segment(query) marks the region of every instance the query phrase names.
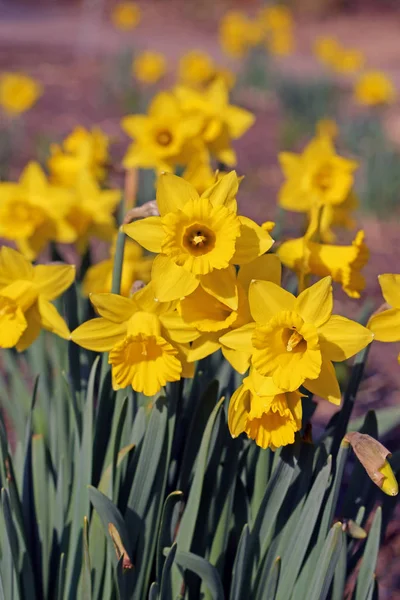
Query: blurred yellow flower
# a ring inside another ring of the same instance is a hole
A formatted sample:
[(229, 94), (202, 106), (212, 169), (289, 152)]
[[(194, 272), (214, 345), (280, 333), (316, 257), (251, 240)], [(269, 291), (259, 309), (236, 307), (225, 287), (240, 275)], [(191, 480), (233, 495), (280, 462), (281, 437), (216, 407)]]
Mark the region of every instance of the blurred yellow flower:
[(245, 432), (249, 438), (254, 440), (260, 448), (275, 450), (279, 447), (294, 443), (295, 433), (300, 430), (302, 422), (302, 405), (301, 400), (302, 396), (299, 391), (287, 392), (279, 389), (274, 383), (271, 377), (263, 378), (257, 392), (254, 383), (254, 377), (250, 376), (243, 380), (242, 384), (234, 393), (230, 401), (228, 415), (228, 425), (231, 434), (234, 438)]
[(360, 51), (355, 49), (349, 49), (341, 48), (337, 53), (332, 62), (332, 66), (336, 72), (341, 73), (354, 73), (360, 70), (364, 66), (365, 60), (364, 54)]
[(121, 192), (118, 190), (102, 190), (92, 175), (87, 172), (82, 172), (77, 180), (75, 188), (74, 201), (71, 206), (66, 217), (69, 224), (75, 232), (76, 242), (76, 247), (81, 254), (86, 250), (91, 237), (95, 237), (107, 241), (111, 241), (116, 231), (116, 222), (113, 215), (121, 198)]
[(362, 105), (371, 106), (391, 103), (395, 101), (397, 94), (393, 82), (385, 73), (378, 71), (370, 71), (363, 74), (355, 84), (354, 93), (354, 97), (357, 102)]
[(255, 119), (254, 115), (245, 109), (229, 104), (229, 95), (227, 87), (221, 79), (216, 79), (203, 91), (183, 86), (177, 86), (175, 93), (184, 112), (189, 115), (198, 115), (202, 117), (204, 122), (201, 132), (201, 136), (212, 155), (225, 164), (232, 166), (236, 164), (236, 154), (232, 147), (231, 140), (240, 138), (253, 124)]
[(72, 283), (75, 277), (75, 267), (71, 265), (53, 264), (32, 266), (30, 262), (18, 252), (10, 248), (3, 246), (0, 250), (0, 348), (8, 348), (15, 347), (19, 351), (23, 351), (32, 344), (39, 335), (42, 328), (46, 329), (65, 339), (69, 338), (69, 331), (65, 322), (51, 302), (62, 294)]
[(197, 86), (202, 85), (210, 81), (215, 74), (216, 70), (213, 59), (205, 52), (198, 50), (192, 50), (180, 58), (178, 72), (180, 81), (185, 84), (191, 86)]
[(173, 170), (176, 165), (186, 165), (195, 154), (204, 150), (204, 145), (198, 137), (204, 126), (204, 116), (200, 114), (188, 114), (183, 112), (175, 95), (169, 92), (161, 92), (154, 97), (146, 115), (133, 115), (122, 118), (121, 125), (125, 132), (135, 140), (128, 149), (123, 161), (125, 168), (137, 167), (146, 168), (154, 168), (160, 170)]
[(119, 2), (113, 9), (111, 15), (111, 19), (115, 27), (119, 29), (124, 31), (128, 31), (133, 29), (139, 24), (141, 16), (141, 12), (139, 6), (133, 2), (126, 1), (124, 2)]
[(125, 233), (138, 242), (148, 250), (160, 254), (154, 260), (152, 272), (152, 281), (156, 298), (163, 302), (183, 298), (194, 292), (199, 285), (208, 293), (234, 310), (238, 307), (238, 292), (236, 284), (235, 270), (230, 266), (248, 263), (268, 251), (273, 242), (269, 234), (248, 218), (238, 216), (236, 198), (239, 182), (235, 171), (225, 175), (200, 196), (194, 187), (182, 178), (169, 173), (161, 174), (158, 180), (156, 196), (160, 217), (149, 217), (124, 226)]
[(342, 246), (327, 244), (321, 244), (301, 238), (292, 239), (285, 242), (278, 248), (277, 253), (283, 264), (292, 269), (299, 275), (313, 274), (322, 277), (330, 275), (333, 280), (341, 284), (345, 293), (352, 298), (358, 298), (365, 287), (365, 279), (359, 271), (367, 264), (369, 257), (369, 251), (364, 241), (364, 232), (359, 230), (351, 246)]
[(377, 341), (386, 342), (396, 342), (400, 341), (400, 274), (384, 274), (379, 276), (379, 282), (384, 299), (389, 306), (389, 310), (384, 310), (373, 315), (369, 321), (368, 326), (374, 334)]
[(268, 35), (266, 45), (268, 50), (273, 54), (280, 56), (287, 56), (294, 52), (294, 39), (293, 34), (291, 30), (278, 30), (272, 32)]
[(314, 54), (321, 62), (327, 66), (332, 67), (335, 63), (336, 58), (340, 50), (340, 46), (338, 42), (335, 38), (331, 37), (318, 37), (314, 43)]
[[(135, 242), (127, 240), (125, 244), (120, 293), (123, 297), (131, 295), (132, 284), (136, 281), (142, 281), (147, 284), (150, 279), (151, 268), (153, 259), (150, 257), (144, 256), (142, 248)], [(111, 257), (92, 266), (87, 271), (83, 281), (83, 295), (88, 296), (92, 293), (106, 293), (111, 292), (112, 286), (112, 279), (115, 250), (115, 242), (111, 249)]]
[(262, 41), (262, 30), (258, 22), (253, 22), (243, 13), (239, 11), (230, 11), (225, 14), (220, 23), (219, 32), (220, 43), (222, 48), (225, 53), (236, 58), (242, 58), (249, 49)]
[(218, 175), (213, 169), (210, 163), (210, 158), (208, 152), (206, 151), (197, 155), (190, 161), (182, 175), (183, 178), (194, 186), (199, 194), (202, 194), (205, 190), (209, 188), (217, 181)]
[(152, 397), (168, 382), (180, 380), (181, 376), (189, 376), (185, 371), (185, 349), (189, 341), (198, 335), (185, 326), (172, 306), (168, 303), (159, 303), (149, 300), (149, 290), (151, 299), (154, 293), (146, 287), (128, 298), (114, 294), (91, 294), (90, 299), (100, 317), (84, 323), (72, 332), (71, 339), (76, 343), (90, 350), (101, 352), (110, 352), (108, 361), (112, 368), (113, 389), (118, 389), (130, 386), (136, 391)]
[(322, 242), (327, 243), (333, 243), (337, 237), (332, 228), (337, 227), (341, 227), (348, 230), (354, 229), (356, 225), (356, 222), (352, 216), (352, 213), (359, 207), (359, 201), (354, 191), (351, 191), (345, 201), (338, 205), (325, 205), (322, 210), (319, 223), (319, 235)]
[(12, 115), (20, 114), (30, 109), (37, 101), (43, 92), (43, 87), (34, 79), (26, 75), (15, 73), (8, 72), (0, 74), (0, 105), (7, 114)]
[(347, 199), (354, 183), (354, 172), (358, 166), (357, 162), (337, 155), (331, 137), (324, 135), (319, 135), (307, 145), (302, 154), (297, 154), (285, 152), (279, 154), (279, 160), (286, 179), (279, 192), (279, 205), (285, 209), (300, 212), (307, 212), (317, 205), (339, 205)]
[(76, 235), (67, 218), (73, 199), (72, 193), (60, 187), (49, 184), (44, 173), (38, 163), (32, 162), (27, 165), (22, 173), (18, 183), (0, 182), (0, 236), (16, 243), (19, 250), (29, 259), (34, 260), (50, 241), (64, 243), (70, 243), (76, 240)]
[(317, 123), (316, 128), (316, 132), (317, 136), (327, 136), (333, 140), (337, 139), (338, 133), (338, 127), (335, 121), (332, 119), (324, 118), (326, 119), (320, 119)]
[(354, 321), (332, 314), (333, 303), (331, 277), (326, 277), (302, 292), (297, 298), (273, 282), (252, 280), (249, 290), (249, 300), (251, 314), (256, 323), (252, 327), (248, 325), (225, 334), (221, 340), (225, 345), (234, 349), (251, 352), (253, 369), (257, 376), (272, 377), (274, 384), (283, 391), (295, 391), (302, 385), (311, 392), (336, 404), (340, 404), (340, 391), (332, 361), (342, 361), (352, 356), (371, 342), (373, 337), (370, 331)]
[(100, 182), (104, 181), (107, 174), (107, 166), (110, 161), (109, 150), (109, 137), (100, 129), (95, 127), (90, 131), (78, 125), (64, 140), (61, 145), (52, 144), (51, 149), (51, 155), (47, 163), (52, 182), (68, 187), (73, 187), (79, 175), (82, 171), (88, 171)]
[(261, 9), (258, 14), (258, 19), (265, 31), (288, 30), (293, 29), (293, 17), (291, 11), (286, 6), (278, 5), (271, 6), (266, 6)]
[(165, 56), (159, 52), (146, 51), (137, 56), (134, 60), (132, 66), (132, 72), (136, 79), (144, 83), (152, 84), (157, 82), (165, 75), (167, 68), (167, 62)]

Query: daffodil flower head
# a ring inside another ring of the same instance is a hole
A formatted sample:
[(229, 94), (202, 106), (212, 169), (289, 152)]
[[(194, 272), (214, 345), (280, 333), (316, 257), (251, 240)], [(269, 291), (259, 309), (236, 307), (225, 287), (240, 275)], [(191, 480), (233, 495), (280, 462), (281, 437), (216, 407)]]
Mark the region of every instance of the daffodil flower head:
[(400, 274), (383, 274), (379, 276), (379, 282), (384, 299), (389, 306), (388, 310), (379, 311), (372, 316), (368, 323), (368, 327), (374, 333), (376, 341), (387, 342), (396, 342), (400, 341)]
[(262, 448), (270, 448), (274, 450), (282, 446), (294, 443), (295, 433), (300, 430), (302, 422), (302, 412), (301, 395), (298, 391), (286, 392), (278, 388), (271, 378), (261, 378), (255, 375), (244, 378), (242, 385), (235, 392), (230, 401), (228, 415), (228, 424), (232, 437), (236, 437), (244, 432)]
[(153, 84), (159, 81), (166, 73), (167, 63), (165, 56), (163, 54), (156, 52), (146, 51), (137, 56), (134, 60), (132, 66), (132, 73), (136, 79), (144, 83)]
[(392, 80), (384, 73), (380, 71), (369, 71), (362, 74), (355, 85), (354, 92), (354, 98), (359, 104), (367, 106), (373, 106), (393, 103), (396, 98), (396, 91)]
[(117, 4), (113, 9), (111, 16), (111, 20), (115, 27), (123, 31), (128, 31), (132, 30), (139, 24), (141, 16), (141, 12), (139, 6), (135, 2), (127, 1), (122, 1)]
[(258, 44), (261, 40), (262, 29), (258, 21), (251, 21), (243, 12), (237, 11), (230, 11), (225, 14), (220, 23), (219, 32), (219, 38), (222, 49), (226, 54), (235, 58), (242, 58), (250, 48)]
[(13, 116), (23, 113), (30, 109), (37, 101), (43, 92), (43, 88), (36, 80), (24, 74), (7, 72), (0, 75), (0, 105), (8, 115)]
[(213, 60), (210, 55), (202, 51), (196, 50), (192, 50), (181, 57), (178, 68), (180, 81), (184, 84), (191, 86), (197, 86), (202, 85), (210, 81), (215, 74), (216, 68)]

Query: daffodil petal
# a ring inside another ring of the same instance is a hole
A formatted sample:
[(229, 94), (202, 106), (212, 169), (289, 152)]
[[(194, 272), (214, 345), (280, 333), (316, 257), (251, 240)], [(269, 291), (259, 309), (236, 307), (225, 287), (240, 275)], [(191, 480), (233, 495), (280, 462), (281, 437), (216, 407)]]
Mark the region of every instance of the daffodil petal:
[(252, 280), (270, 281), (280, 286), (281, 278), (282, 266), (279, 257), (275, 254), (265, 254), (248, 263), (243, 265), (239, 268), (238, 280), (245, 291), (247, 291)]
[(196, 328), (185, 323), (180, 315), (176, 312), (170, 312), (159, 316), (162, 325), (165, 329), (169, 338), (175, 342), (180, 343), (187, 343), (197, 339), (201, 335)]
[(75, 278), (76, 270), (74, 265), (58, 264), (52, 264), (48, 265), (38, 265), (34, 267), (33, 276), (33, 281), (39, 289), (39, 293), (47, 300), (53, 300), (62, 294), (65, 290), (69, 288)]
[(252, 336), (256, 323), (250, 323), (241, 327), (228, 332), (219, 338), (219, 341), (225, 346), (234, 350), (245, 352), (252, 353), (253, 349), (252, 342)]
[(226, 206), (231, 210), (237, 211), (236, 196), (238, 191), (239, 183), (237, 175), (235, 171), (231, 171), (222, 177), (202, 194), (202, 197), (208, 197), (213, 205), (214, 206)]
[(20, 280), (15, 280), (7, 286), (1, 289), (1, 295), (5, 296), (14, 300), (21, 308), (24, 312), (29, 309), (37, 299), (37, 291), (31, 281), (19, 279)]
[(17, 279), (22, 279), (31, 280), (33, 275), (33, 268), (30, 262), (22, 254), (15, 250), (4, 245), (0, 250), (0, 285), (5, 285)]
[[(323, 326), (318, 329), (320, 346), (322, 354), (326, 356), (332, 361), (339, 362), (348, 359), (357, 353), (370, 343), (374, 337), (372, 332), (365, 327), (354, 321), (338, 315), (333, 315)], [(400, 328), (399, 330), (399, 340), (400, 338)]]
[(39, 296), (38, 301), (38, 307), (42, 322), (42, 326), (46, 329), (65, 339), (69, 339), (70, 335), (70, 332), (66, 323), (57, 310), (56, 307), (47, 300)]
[(290, 311), (294, 309), (295, 301), (295, 297), (290, 293), (274, 283), (269, 281), (261, 281), (257, 280), (251, 282), (249, 289), (249, 301), (251, 314), (254, 320), (259, 323), (267, 322), (271, 318), (278, 313), (282, 311)]
[(236, 437), (243, 433), (246, 427), (248, 419), (248, 415), (250, 407), (250, 393), (244, 386), (240, 386), (234, 393), (231, 398), (228, 410), (228, 425), (231, 436), (235, 438)]
[(225, 269), (217, 270), (216, 269), (205, 275), (200, 276), (200, 284), (205, 291), (224, 304), (233, 310), (237, 310), (238, 306), (238, 291), (236, 283), (236, 273), (234, 267), (232, 266)]
[(207, 334), (202, 336), (193, 342), (187, 356), (189, 362), (193, 362), (204, 358), (210, 355), (219, 350), (220, 345), (217, 339), (216, 334)]
[(152, 282), (155, 295), (158, 301), (166, 302), (185, 297), (194, 291), (199, 286), (199, 280), (193, 274), (181, 267), (179, 267), (167, 257), (162, 255), (158, 255), (153, 262), (152, 271)]
[(112, 347), (123, 339), (126, 333), (127, 328), (126, 323), (117, 323), (111, 322), (103, 318), (95, 318), (84, 323), (74, 330), (71, 334), (70, 339), (77, 344), (89, 350), (99, 352), (110, 351)]
[(225, 110), (225, 118), (227, 122), (231, 137), (234, 139), (241, 137), (253, 124), (255, 120), (255, 116), (250, 112), (246, 110), (236, 106), (228, 105)]
[(382, 293), (386, 301), (391, 307), (400, 309), (400, 274), (383, 274), (378, 277), (379, 282), (382, 290)]
[(163, 216), (170, 212), (174, 212), (183, 208), (188, 201), (198, 199), (199, 196), (195, 188), (188, 182), (182, 178), (170, 173), (162, 173), (159, 177), (157, 183), (156, 199), (158, 208), (161, 216)]
[(17, 351), (21, 352), (28, 348), (37, 338), (41, 331), (42, 326), (41, 317), (36, 303), (26, 311), (24, 315), (27, 323), (27, 327), (20, 338), (16, 346)]
[(314, 394), (331, 402), (336, 405), (340, 405), (341, 401), (341, 394), (339, 385), (333, 365), (331, 361), (326, 359), (322, 361), (320, 376), (316, 379), (306, 379), (303, 384), (305, 388)]
[(231, 349), (227, 347), (221, 346), (222, 353), (225, 358), (238, 373), (243, 374), (249, 369), (250, 363), (251, 354), (247, 352), (243, 352)]
[(268, 232), (263, 229), (249, 218), (240, 216), (239, 219), (241, 223), (240, 235), (237, 239), (235, 253), (232, 259), (232, 263), (239, 265), (250, 262), (259, 256), (266, 253), (271, 247), (274, 241)]
[(161, 246), (165, 237), (165, 233), (162, 224), (161, 217), (154, 216), (134, 221), (129, 224), (123, 225), (122, 230), (123, 228), (124, 233), (137, 242), (146, 249), (151, 252), (157, 253), (161, 252)]
[(383, 342), (395, 342), (400, 341), (400, 309), (393, 308), (372, 316), (368, 324), (368, 328), (372, 331), (375, 337), (375, 340)]
[(301, 292), (296, 300), (295, 306), (294, 310), (303, 318), (306, 323), (311, 323), (318, 327), (322, 326), (328, 320), (332, 313), (333, 305), (332, 280), (329, 276), (322, 279), (310, 287)]
[(93, 305), (100, 316), (110, 321), (117, 323), (121, 323), (129, 320), (133, 313), (139, 309), (133, 299), (110, 293), (101, 293), (99, 294), (91, 294), (90, 299)]

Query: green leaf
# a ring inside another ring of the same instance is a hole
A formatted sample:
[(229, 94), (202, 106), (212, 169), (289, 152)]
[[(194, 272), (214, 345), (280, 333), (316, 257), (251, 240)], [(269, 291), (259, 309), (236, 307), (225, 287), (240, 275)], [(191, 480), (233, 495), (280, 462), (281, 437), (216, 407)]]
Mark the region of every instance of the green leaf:
[(116, 294), (120, 294), (121, 281), (122, 275), (123, 262), (126, 236), (122, 229), (119, 229), (117, 237), (114, 258), (113, 270), (112, 279), (112, 293)]
[(87, 517), (84, 518), (83, 533), (83, 557), (82, 580), (82, 600), (92, 600), (91, 585), (91, 565), (89, 551), (88, 528), (88, 521)]
[(258, 583), (258, 588), (256, 598), (256, 600), (264, 600), (262, 599), (274, 600), (275, 598), (279, 582), (279, 579), (281, 571), (281, 560), (278, 556), (273, 563), (271, 568), (267, 568), (267, 562), (265, 561), (264, 568)]
[(343, 600), (345, 595), (345, 591), (347, 572), (347, 541), (345, 536), (343, 536), (341, 548), (338, 561), (336, 565), (333, 582), (332, 595), (331, 600)]
[(151, 586), (149, 591), (148, 600), (158, 600), (159, 588), (157, 583), (155, 582), (153, 582)]
[(7, 535), (10, 548), (13, 568), (17, 585), (17, 589), (15, 591), (17, 600), (23, 600), (24, 596), (22, 593), (19, 574), (19, 564), (20, 560), (18, 546), (18, 537), (12, 517), (8, 492), (3, 488), (1, 491), (1, 496), (3, 512)]
[(242, 596), (242, 590), (246, 575), (245, 571), (248, 560), (249, 547), (250, 543), (250, 533), (249, 526), (247, 523), (243, 528), (237, 549), (232, 572), (232, 579), (230, 591), (230, 600), (241, 600)]
[(177, 545), (175, 542), (169, 549), (166, 555), (163, 567), (161, 579), (160, 596), (160, 600), (172, 600), (171, 577), (171, 571), (175, 558), (177, 549)]
[(342, 525), (339, 521), (331, 528), (324, 545), (319, 559), (317, 562), (307, 595), (308, 600), (325, 600), (328, 594), (331, 583), (341, 551), (344, 535), (342, 529)]
[(172, 547), (172, 539), (171, 524), (174, 510), (177, 503), (182, 501), (183, 495), (181, 491), (175, 491), (168, 495), (164, 503), (158, 538), (157, 545), (157, 553), (156, 558), (157, 562), (156, 569), (156, 579), (159, 584), (163, 575), (164, 563), (164, 558), (163, 549), (166, 547)]
[(217, 569), (205, 559), (190, 552), (182, 551), (178, 550), (175, 557), (175, 561), (183, 570), (187, 569), (193, 572), (201, 578), (208, 589), (213, 600), (224, 600), (224, 594), (222, 584)]
[(367, 600), (369, 596), (370, 587), (373, 586), (381, 536), (382, 508), (378, 506), (368, 535), (360, 568), (357, 579), (355, 595), (355, 600)]

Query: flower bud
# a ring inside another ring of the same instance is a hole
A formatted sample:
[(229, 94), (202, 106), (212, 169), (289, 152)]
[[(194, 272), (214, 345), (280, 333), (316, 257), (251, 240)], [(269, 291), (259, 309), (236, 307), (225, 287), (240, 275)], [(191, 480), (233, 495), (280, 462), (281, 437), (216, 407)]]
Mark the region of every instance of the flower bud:
[(108, 523), (108, 530), (114, 545), (114, 546), (118, 560), (120, 560), (122, 555), (122, 569), (124, 573), (128, 570), (131, 570), (134, 566), (129, 555), (124, 546), (119, 533), (117, 529), (113, 523)]

